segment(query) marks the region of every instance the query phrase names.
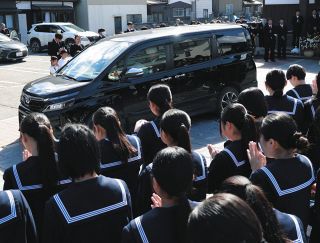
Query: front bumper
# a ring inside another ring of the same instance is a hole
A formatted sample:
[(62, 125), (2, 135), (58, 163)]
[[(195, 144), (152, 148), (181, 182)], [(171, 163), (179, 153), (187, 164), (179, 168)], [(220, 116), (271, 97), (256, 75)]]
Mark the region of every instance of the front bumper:
[(0, 59), (5, 60), (10, 60), (14, 61), (16, 60), (20, 60), (28, 56), (28, 50), (18, 50), (13, 49), (11, 50), (0, 50)]

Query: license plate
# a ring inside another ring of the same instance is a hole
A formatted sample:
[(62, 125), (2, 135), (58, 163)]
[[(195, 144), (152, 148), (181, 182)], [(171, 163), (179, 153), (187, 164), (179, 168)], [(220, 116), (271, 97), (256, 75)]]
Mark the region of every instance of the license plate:
[(23, 56), (23, 52), (16, 52), (16, 57), (20, 57)]

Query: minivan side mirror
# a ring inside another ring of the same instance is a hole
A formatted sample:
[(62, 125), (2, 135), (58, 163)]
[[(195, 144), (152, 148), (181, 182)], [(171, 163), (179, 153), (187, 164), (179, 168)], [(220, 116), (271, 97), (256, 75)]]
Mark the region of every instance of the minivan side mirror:
[(125, 73), (125, 78), (135, 78), (143, 76), (144, 72), (142, 68), (133, 68), (135, 67), (131, 68)]

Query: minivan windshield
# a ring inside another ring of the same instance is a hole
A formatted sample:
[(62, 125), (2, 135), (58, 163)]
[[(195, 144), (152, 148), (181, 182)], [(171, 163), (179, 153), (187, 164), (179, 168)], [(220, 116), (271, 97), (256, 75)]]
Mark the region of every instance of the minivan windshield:
[(104, 41), (94, 45), (88, 48), (81, 53), (75, 57), (60, 70), (59, 71), (56, 76), (63, 76), (69, 79), (77, 81), (90, 81), (97, 77), (118, 55), (128, 48), (132, 44), (129, 42), (119, 42), (108, 40), (109, 41)]

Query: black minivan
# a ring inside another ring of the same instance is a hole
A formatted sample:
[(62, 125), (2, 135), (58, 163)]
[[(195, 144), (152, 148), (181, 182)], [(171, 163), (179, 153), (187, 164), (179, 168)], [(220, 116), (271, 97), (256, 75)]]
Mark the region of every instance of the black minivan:
[(149, 87), (157, 83), (163, 83), (169, 85), (173, 94), (175, 107), (184, 110), (192, 115), (210, 112), (219, 111), (230, 102), (235, 101), (239, 92), (247, 87), (257, 86), (256, 67), (253, 58), (253, 47), (249, 32), (241, 26), (224, 24), (208, 24), (204, 25), (169, 27), (117, 35), (111, 38), (104, 39), (91, 46), (75, 57), (53, 76), (48, 76), (29, 83), (23, 88), (19, 110), (19, 121), (29, 112), (43, 112), (48, 116), (55, 129), (60, 130), (65, 123), (72, 122), (89, 123), (93, 112), (103, 106), (110, 106), (116, 109), (120, 115), (127, 128), (131, 128), (135, 121), (142, 118), (147, 119), (151, 116), (146, 98)]

